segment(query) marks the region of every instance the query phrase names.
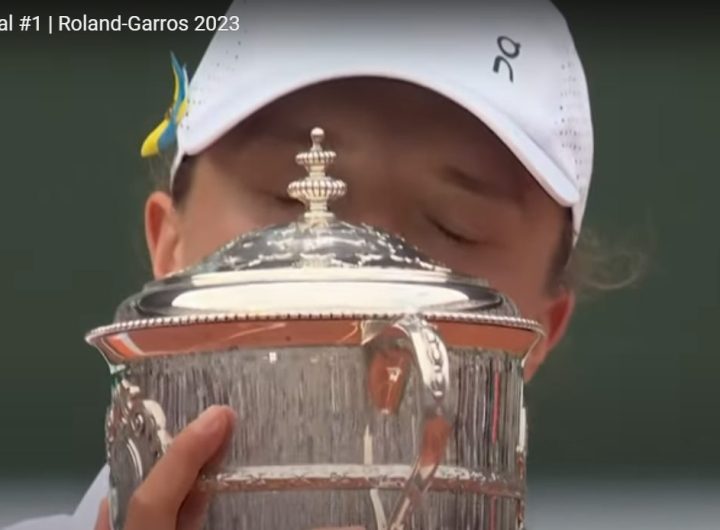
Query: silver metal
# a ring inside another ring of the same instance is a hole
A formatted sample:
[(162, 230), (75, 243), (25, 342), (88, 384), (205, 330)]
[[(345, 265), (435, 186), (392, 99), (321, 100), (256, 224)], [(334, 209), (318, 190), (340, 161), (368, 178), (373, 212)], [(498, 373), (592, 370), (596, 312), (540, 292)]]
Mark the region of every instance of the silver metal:
[(366, 225), (352, 225), (335, 217), (328, 205), (348, 193), (345, 183), (326, 174), (337, 155), (323, 146), (324, 132), (314, 128), (311, 148), (295, 158), (308, 175), (290, 184), (287, 192), (307, 206), (298, 221), (241, 235), (198, 264), (165, 279), (150, 282), (119, 306), (114, 323), (91, 330), (86, 337), (107, 359), (116, 382), (106, 426), (107, 454), (111, 470), (112, 511), (114, 528), (122, 527), (129, 497), (182, 428), (210, 404), (226, 403), (235, 409), (239, 424), (223, 464), (202, 476), (197, 488), (217, 493), (205, 528), (215, 530), (276, 529), (363, 525), (369, 530), (468, 528), (514, 530), (523, 526), (526, 442), (522, 373), (524, 358), (543, 336), (540, 324), (522, 317), (514, 303), (481, 279), (462, 276), (428, 258), (400, 238)]
[(334, 218), (334, 214), (328, 210), (328, 202), (344, 196), (347, 190), (346, 185), (343, 181), (335, 179), (326, 175), (326, 168), (333, 163), (336, 157), (335, 152), (324, 150), (321, 144), (324, 139), (324, 130), (315, 127), (311, 132), (312, 148), (307, 152), (301, 153), (296, 156), (296, 162), (307, 170), (307, 177), (291, 183), (288, 187), (288, 195), (302, 202), (307, 208), (303, 218), (306, 223), (313, 223), (327, 221)]
[(421, 421), (418, 432), (419, 448), (412, 471), (406, 479), (402, 495), (396, 502), (388, 523), (384, 513), (376, 513), (376, 521), (378, 528), (385, 525), (392, 530), (402, 530), (408, 522), (411, 513), (429, 487), (445, 452), (453, 420), (445, 409), (445, 399), (450, 383), (448, 355), (444, 344), (430, 324), (418, 315), (408, 315), (390, 324), (380, 321), (368, 321), (364, 327), (366, 348), (373, 349), (373, 345), (379, 343), (371, 359), (370, 393), (379, 409), (386, 414), (393, 413), (397, 410), (408, 376), (408, 370), (395, 360), (387, 359), (388, 351), (385, 345), (390, 338), (388, 330), (397, 330), (409, 339), (414, 363), (419, 371), (418, 384), (419, 401), (421, 410)]
[(130, 494), (147, 476), (152, 466), (165, 452), (171, 442), (171, 436), (167, 433), (165, 416), (161, 406), (153, 400), (144, 399), (141, 389), (124, 379), (119, 379), (113, 391), (112, 404), (106, 416), (106, 455), (109, 462), (124, 463), (123, 468), (111, 467), (110, 480), (110, 493), (113, 524), (116, 529), (122, 529), (124, 522), (124, 513), (117, 509), (128, 503)]
[[(404, 490), (413, 475), (415, 466), (405, 465), (340, 464), (331, 466), (321, 465), (294, 466), (291, 473), (283, 466), (251, 466), (243, 467), (241, 472), (220, 473), (212, 477), (201, 478), (198, 487), (200, 491), (211, 492), (269, 492), (286, 490), (292, 487), (305, 490), (324, 490), (328, 488), (328, 474), (340, 477), (332, 483), (332, 488), (340, 490)], [(518, 482), (514, 483), (500, 477), (488, 479), (484, 473), (471, 471), (463, 467), (438, 465), (431, 483), (432, 491), (438, 492), (467, 491), (477, 495), (488, 494), (516, 499), (522, 499), (524, 495), (524, 485)]]
[(445, 409), (445, 397), (450, 384), (448, 355), (444, 344), (430, 325), (423, 319), (415, 315), (409, 315), (393, 324), (394, 328), (400, 330), (407, 335), (411, 342), (416, 364), (420, 373), (420, 385), (422, 413), (422, 421), (419, 432), (420, 452), (415, 462), (414, 468), (403, 489), (403, 494), (396, 504), (389, 521), (389, 530), (401, 530), (405, 528), (413, 508), (420, 504), (422, 497), (428, 489), (445, 452), (453, 421)]

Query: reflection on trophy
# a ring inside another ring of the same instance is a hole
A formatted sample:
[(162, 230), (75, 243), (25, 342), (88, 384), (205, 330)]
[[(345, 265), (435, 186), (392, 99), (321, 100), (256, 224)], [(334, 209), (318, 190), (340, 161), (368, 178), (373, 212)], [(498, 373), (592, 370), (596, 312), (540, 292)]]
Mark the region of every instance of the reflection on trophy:
[(237, 427), (221, 466), (207, 470), (197, 486), (215, 493), (206, 528), (216, 530), (301, 530), (325, 527), (362, 526), (369, 530), (432, 529), (523, 529), (526, 451), (522, 361), (543, 334), (539, 324), (521, 317), (511, 301), (479, 279), (458, 275), (427, 258), (399, 238), (366, 225), (353, 225), (336, 219), (329, 203), (353, 190), (326, 173), (336, 154), (323, 148), (323, 130), (311, 132), (312, 148), (296, 157), (308, 176), (289, 185), (287, 194), (305, 204), (305, 212), (296, 222), (242, 235), (194, 267), (148, 285), (120, 305), (114, 324), (91, 331), (87, 338), (107, 359), (113, 375), (113, 392), (106, 425), (107, 456), (111, 470), (111, 504), (114, 529), (121, 530), (129, 497), (172, 442), (172, 437), (210, 404), (228, 404), (238, 415)]

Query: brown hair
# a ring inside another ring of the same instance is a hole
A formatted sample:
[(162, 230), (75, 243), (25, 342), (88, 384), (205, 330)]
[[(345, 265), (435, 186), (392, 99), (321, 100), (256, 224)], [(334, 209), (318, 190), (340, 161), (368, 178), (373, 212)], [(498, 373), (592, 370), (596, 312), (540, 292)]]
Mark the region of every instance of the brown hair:
[(620, 289), (628, 287), (639, 281), (646, 271), (648, 262), (648, 255), (635, 244), (623, 241), (610, 242), (591, 228), (584, 228), (578, 241), (569, 258), (568, 264), (563, 274), (563, 282), (577, 293), (586, 296), (595, 293)]

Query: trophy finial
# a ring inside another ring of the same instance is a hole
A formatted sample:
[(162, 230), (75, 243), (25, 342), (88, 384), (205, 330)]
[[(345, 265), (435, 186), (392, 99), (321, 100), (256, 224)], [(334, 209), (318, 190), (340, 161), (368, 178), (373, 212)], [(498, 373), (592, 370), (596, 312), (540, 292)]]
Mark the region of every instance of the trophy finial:
[(347, 187), (343, 181), (326, 175), (327, 168), (334, 162), (337, 154), (333, 151), (324, 149), (322, 144), (326, 136), (322, 128), (314, 127), (310, 134), (312, 145), (309, 151), (299, 153), (295, 158), (296, 163), (306, 168), (307, 174), (305, 178), (291, 182), (287, 189), (288, 195), (306, 205), (305, 220), (312, 220), (327, 219), (335, 216), (328, 209), (328, 202), (346, 195)]
[(311, 139), (313, 143), (313, 147), (321, 147), (320, 145), (323, 141), (325, 136), (323, 128), (318, 127), (314, 127), (311, 132)]

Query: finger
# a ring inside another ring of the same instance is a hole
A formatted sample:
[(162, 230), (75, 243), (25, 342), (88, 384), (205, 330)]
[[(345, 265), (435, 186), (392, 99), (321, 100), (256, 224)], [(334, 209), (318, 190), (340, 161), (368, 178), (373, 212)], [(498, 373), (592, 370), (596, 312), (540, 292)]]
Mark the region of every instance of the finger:
[(234, 412), (231, 411), (231, 421), (223, 440), (220, 446), (211, 457), (207, 460), (200, 473), (202, 475), (211, 475), (219, 472), (228, 454), (232, 447), (232, 433), (234, 429), (234, 423), (235, 417)]
[(177, 530), (199, 530), (204, 522), (206, 517), (211, 497), (210, 493), (194, 490), (186, 498), (179, 512), (177, 522)]
[[(194, 488), (188, 495), (180, 508), (178, 516), (177, 530), (197, 530), (201, 528), (205, 520), (212, 495), (210, 492), (204, 492)], [(218, 471), (231, 447), (231, 437), (228, 433), (219, 449), (216, 452), (206, 463), (201, 470), (201, 474), (211, 474)]]
[(107, 499), (103, 499), (100, 505), (97, 518), (95, 525), (94, 530), (111, 530), (109, 514), (109, 507)]
[(134, 493), (129, 503), (127, 528), (136, 528), (129, 523), (136, 521), (141, 523), (137, 528), (164, 528), (169, 520), (174, 528), (179, 509), (193, 486), (200, 471), (222, 446), (231, 429), (234, 418), (232, 410), (227, 407), (213, 406), (205, 411), (176, 437), (165, 454), (155, 465), (147, 478)]

